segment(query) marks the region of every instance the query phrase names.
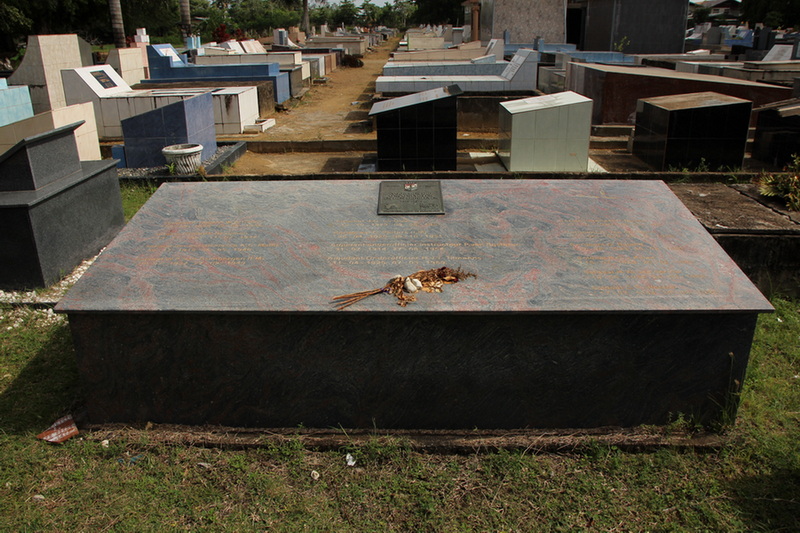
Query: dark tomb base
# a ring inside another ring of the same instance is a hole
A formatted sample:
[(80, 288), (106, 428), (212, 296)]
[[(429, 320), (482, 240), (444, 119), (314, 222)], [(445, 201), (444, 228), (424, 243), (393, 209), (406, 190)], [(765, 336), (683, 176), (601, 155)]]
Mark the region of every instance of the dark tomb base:
[(261, 427), (334, 427), (440, 429), (627, 426), (667, 423), (680, 415), (705, 424), (730, 421), (735, 413), (738, 386), (743, 380), (757, 313), (599, 313), (569, 314), (335, 313), (320, 314), (72, 313), (70, 319), (91, 422), (159, 422)]
[(119, 186), (113, 161), (83, 161), (81, 172), (56, 181), (37, 190), (0, 193), (0, 289), (27, 289), (47, 286), (57, 281), (86, 259), (96, 254), (114, 238), (124, 224)]

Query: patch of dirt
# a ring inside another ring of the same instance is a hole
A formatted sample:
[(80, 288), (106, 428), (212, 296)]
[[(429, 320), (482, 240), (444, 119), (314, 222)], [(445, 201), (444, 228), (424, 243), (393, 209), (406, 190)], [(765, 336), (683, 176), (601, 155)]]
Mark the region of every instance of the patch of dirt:
[(473, 430), (469, 431), (447, 430), (392, 430), (356, 429), (336, 430), (300, 428), (235, 428), (215, 426), (204, 427), (148, 423), (143, 429), (120, 424), (84, 425), (80, 429), (90, 431), (83, 437), (96, 442), (105, 440), (142, 441), (145, 434), (150, 442), (184, 446), (203, 446), (233, 448), (263, 447), (268, 443), (280, 443), (297, 438), (308, 450), (340, 450), (348, 446), (361, 446), (377, 440), (384, 443), (403, 442), (415, 451), (428, 453), (473, 454), (501, 449), (565, 453), (573, 452), (599, 445), (634, 451), (651, 450), (663, 447), (699, 450), (717, 450), (727, 441), (724, 436), (713, 433), (692, 433), (678, 428), (652, 427), (629, 428), (605, 427), (588, 429), (530, 430)]
[(290, 152), (278, 154), (261, 154), (248, 151), (225, 173), (229, 175), (249, 176), (254, 175), (302, 175), (331, 172), (356, 172), (362, 159), (363, 153), (359, 152), (318, 152), (314, 153), (296, 152)]
[(762, 201), (738, 191), (738, 190), (725, 184), (716, 183), (687, 183), (683, 184), (673, 183), (669, 187), (711, 233), (770, 233), (779, 232), (793, 233), (800, 232), (800, 226), (789, 217), (788, 213), (784, 213), (773, 207), (766, 207)]
[(323, 85), (313, 85), (301, 100), (293, 103), (288, 111), (277, 112), (265, 118), (275, 118), (277, 125), (262, 133), (248, 138), (246, 140), (314, 140), (352, 138), (375, 138), (375, 132), (366, 132), (361, 122), (367, 120), (375, 88), (375, 79), (381, 74), (382, 69), (399, 42), (398, 37), (381, 44), (375, 51), (367, 53), (363, 59), (364, 66), (359, 68), (342, 67), (328, 74), (328, 82)]

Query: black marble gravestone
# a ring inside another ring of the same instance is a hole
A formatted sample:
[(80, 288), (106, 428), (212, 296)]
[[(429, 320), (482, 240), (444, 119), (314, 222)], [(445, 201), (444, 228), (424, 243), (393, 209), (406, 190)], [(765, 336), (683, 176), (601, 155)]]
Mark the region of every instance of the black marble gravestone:
[(0, 288), (15, 289), (42, 287), (56, 281), (85, 259), (95, 254), (113, 238), (124, 223), (121, 201), (114, 160), (80, 162), (73, 132), (81, 122), (23, 139), (0, 157), (0, 281)]
[[(379, 183), (372, 181), (229, 182), (164, 184), (59, 304), (56, 311), (68, 314), (91, 419), (96, 422), (158, 422), (260, 426), (443, 428), (583, 427), (666, 423), (679, 413), (703, 423), (735, 414), (737, 393), (744, 377), (757, 314), (772, 307), (663, 182), (579, 180), (446, 180), (441, 183), (445, 215), (377, 215)], [(423, 293), (404, 308), (390, 294), (376, 294), (338, 312), (331, 301), (335, 296), (382, 287), (391, 277), (444, 266), (472, 271), (477, 276), (446, 287), (442, 293)]]
[(780, 167), (784, 166), (791, 162), (793, 155), (800, 155), (800, 99), (793, 99), (763, 106), (757, 110), (757, 122), (752, 154), (752, 158)]
[(636, 120), (632, 153), (656, 169), (663, 170), (688, 168), (693, 169), (705, 164), (709, 170), (741, 167), (744, 157), (752, 105), (750, 101), (713, 92), (702, 92), (641, 99), (637, 103)]
[(369, 115), (375, 117), (377, 133), (378, 149), (377, 167), (379, 171), (412, 171), (457, 170), (457, 95), (463, 93), (456, 84), (396, 98), (374, 104)]

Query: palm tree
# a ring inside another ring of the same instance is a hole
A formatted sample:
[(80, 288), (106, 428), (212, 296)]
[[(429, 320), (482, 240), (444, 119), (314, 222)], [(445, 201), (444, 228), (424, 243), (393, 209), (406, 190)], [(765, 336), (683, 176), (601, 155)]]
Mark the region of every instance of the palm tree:
[(181, 29), (183, 34), (184, 38), (191, 35), (191, 21), (190, 4), (190, 0), (180, 0)]
[(305, 32), (306, 37), (310, 37), (311, 32), (310, 29), (309, 13), (308, 0), (303, 0), (303, 12), (302, 25), (301, 30)]
[(121, 4), (121, 0), (108, 0), (109, 8), (111, 19), (112, 31), (116, 48), (123, 48), (127, 47), (123, 22)]

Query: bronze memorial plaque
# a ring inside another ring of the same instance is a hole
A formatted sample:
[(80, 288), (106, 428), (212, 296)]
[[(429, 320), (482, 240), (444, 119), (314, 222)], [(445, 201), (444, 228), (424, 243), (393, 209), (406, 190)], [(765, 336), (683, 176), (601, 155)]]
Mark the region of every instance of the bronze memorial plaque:
[(412, 180), (403, 181), (384, 181), (380, 183), (378, 208), (377, 215), (408, 215), (428, 214), (441, 215), (445, 214), (440, 180), (432, 180), (418, 181)]

